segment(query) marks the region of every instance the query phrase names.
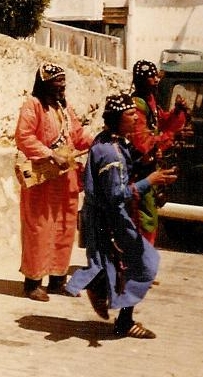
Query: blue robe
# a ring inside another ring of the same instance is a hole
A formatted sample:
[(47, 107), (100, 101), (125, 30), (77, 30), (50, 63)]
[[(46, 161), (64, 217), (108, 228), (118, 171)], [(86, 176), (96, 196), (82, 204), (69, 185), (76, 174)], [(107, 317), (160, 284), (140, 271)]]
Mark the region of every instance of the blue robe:
[[(135, 183), (130, 183), (132, 177), (132, 173), (135, 168), (130, 152), (128, 143), (122, 138), (114, 137), (107, 131), (103, 131), (96, 138), (89, 152), (85, 170), (85, 197), (82, 211), (86, 225), (86, 248), (88, 267), (77, 270), (66, 285), (66, 290), (75, 296), (91, 282), (101, 271), (105, 271), (109, 308), (120, 308), (129, 306), (133, 306), (143, 299), (156, 275), (159, 262), (159, 255), (152, 245), (143, 237), (139, 234), (135, 225), (129, 215), (128, 209), (133, 197), (133, 184), (141, 196), (150, 190), (150, 185), (147, 178)], [(118, 280), (123, 281), (123, 289), (118, 289)]]

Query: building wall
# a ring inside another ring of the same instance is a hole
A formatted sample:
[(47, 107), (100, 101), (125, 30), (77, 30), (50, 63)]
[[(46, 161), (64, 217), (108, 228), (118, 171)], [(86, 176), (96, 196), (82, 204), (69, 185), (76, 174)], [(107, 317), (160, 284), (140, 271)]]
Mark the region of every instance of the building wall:
[[(202, 0), (153, 0), (133, 0), (134, 2), (135, 1), (137, 6), (148, 7), (175, 7), (180, 7), (193, 6), (202, 5)], [(131, 1), (131, 0), (104, 0), (104, 6), (107, 7), (121, 7), (128, 6)]]
[(124, 7), (128, 6), (128, 4), (129, 0), (105, 0), (104, 2), (104, 6), (107, 7)]
[[(186, 6), (186, 3), (198, 3), (185, 0), (186, 1), (165, 1), (164, 5), (158, 5), (162, 1), (143, 1), (129, 0), (129, 12), (127, 32), (127, 68), (131, 69), (135, 61), (139, 59), (148, 59), (158, 63), (161, 51), (166, 48), (178, 48), (202, 50), (203, 52), (203, 25), (202, 21), (203, 17), (203, 5)], [(167, 2), (171, 6), (165, 6)], [(172, 6), (172, 3), (176, 4), (176, 6)], [(156, 3), (156, 6), (152, 5)]]
[(58, 20), (102, 20), (103, 4), (103, 0), (51, 0), (51, 5), (49, 9), (45, 12), (45, 16), (51, 19)]
[(168, 48), (178, 48), (203, 50), (203, 0), (108, 0), (51, 0), (51, 8), (44, 14), (48, 17), (55, 20), (90, 20), (102, 20), (103, 14), (103, 7), (118, 7), (128, 7), (128, 16), (127, 25), (123, 29), (123, 34), (125, 37), (123, 50), (125, 55), (123, 59), (125, 67), (130, 70), (136, 60), (145, 58), (153, 61), (158, 64), (160, 56), (162, 50)]

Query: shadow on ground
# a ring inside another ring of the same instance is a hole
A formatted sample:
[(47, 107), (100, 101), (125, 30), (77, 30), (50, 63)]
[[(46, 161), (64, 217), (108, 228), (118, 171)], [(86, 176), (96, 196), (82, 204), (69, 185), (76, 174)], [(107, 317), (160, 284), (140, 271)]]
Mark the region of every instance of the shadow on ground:
[[(0, 279), (0, 294), (3, 294), (16, 297), (25, 297), (24, 290), (24, 282), (22, 281), (23, 282), (12, 280), (6, 280)], [(70, 276), (78, 269), (83, 267), (84, 266), (77, 265), (73, 265), (69, 267), (68, 274)]]
[(92, 321), (77, 321), (47, 316), (42, 316), (28, 315), (30, 316), (25, 316), (16, 321), (21, 328), (28, 330), (46, 332), (50, 334), (45, 336), (45, 339), (55, 342), (61, 341), (69, 338), (74, 337), (88, 341), (88, 347), (98, 347), (102, 345), (98, 341), (105, 340), (112, 340), (117, 339), (113, 334), (113, 325), (109, 323)]
[(0, 294), (11, 295), (9, 296), (20, 297), (25, 297), (24, 292), (24, 287), (23, 282), (16, 281), (12, 280), (0, 280)]

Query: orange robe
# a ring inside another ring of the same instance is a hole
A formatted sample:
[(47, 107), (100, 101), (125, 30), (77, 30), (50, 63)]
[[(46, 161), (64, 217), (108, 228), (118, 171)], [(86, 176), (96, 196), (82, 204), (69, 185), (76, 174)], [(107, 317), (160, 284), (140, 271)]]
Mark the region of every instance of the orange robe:
[[(21, 188), (20, 211), (21, 224), (22, 254), (20, 270), (26, 277), (37, 280), (42, 278), (46, 275), (53, 275), (62, 276), (66, 274), (68, 270), (76, 227), (79, 189), (77, 174), (76, 170), (71, 170), (57, 178), (32, 187), (28, 189)], [(39, 100), (34, 97), (30, 97), (22, 106), (20, 113), (15, 135), (16, 145), (29, 159), (36, 160), (51, 156), (52, 151), (49, 147), (59, 137), (59, 126), (56, 119), (54, 109), (50, 107), (46, 111), (42, 106)], [(69, 104), (67, 110), (70, 116), (71, 124), (68, 131), (65, 132), (66, 144), (79, 150), (88, 149), (92, 142), (92, 138), (81, 125)]]

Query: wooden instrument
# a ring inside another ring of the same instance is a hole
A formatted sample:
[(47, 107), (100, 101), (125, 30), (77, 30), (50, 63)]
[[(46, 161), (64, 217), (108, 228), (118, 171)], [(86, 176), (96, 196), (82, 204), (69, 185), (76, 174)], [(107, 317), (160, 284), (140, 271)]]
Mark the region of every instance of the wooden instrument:
[(15, 172), (18, 180), (22, 187), (27, 188), (37, 185), (41, 184), (47, 180), (54, 179), (67, 172), (72, 169), (74, 170), (77, 169), (77, 165), (78, 163), (77, 158), (88, 153), (88, 150), (79, 151), (75, 150), (71, 150), (67, 145), (63, 145), (58, 148), (54, 151), (66, 159), (66, 162), (62, 165), (57, 164), (52, 158), (46, 158), (35, 161), (28, 159), (23, 155), (17, 156), (17, 160), (15, 166)]

